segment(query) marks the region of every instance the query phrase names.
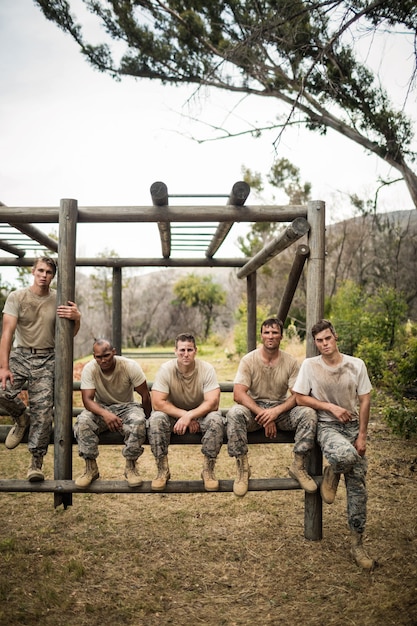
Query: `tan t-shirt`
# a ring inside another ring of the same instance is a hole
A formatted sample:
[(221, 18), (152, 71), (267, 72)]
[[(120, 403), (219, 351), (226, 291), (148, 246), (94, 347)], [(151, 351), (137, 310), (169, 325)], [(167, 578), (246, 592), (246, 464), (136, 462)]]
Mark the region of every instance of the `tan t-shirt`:
[(33, 293), (29, 287), (11, 292), (7, 298), (2, 312), (17, 318), (17, 324), (15, 334), (15, 344), (20, 347), (45, 348), (53, 348), (55, 344), (56, 302), (56, 290), (51, 290), (48, 296), (39, 296)]
[(267, 365), (262, 361), (260, 348), (259, 348), (245, 355), (241, 360), (234, 380), (234, 384), (240, 384), (248, 387), (248, 394), (254, 401), (273, 402), (281, 403), (285, 401), (288, 396), (288, 390), (291, 389), (296, 380), (299, 369), (298, 363), (293, 356), (283, 351), (279, 350), (279, 357), (277, 363), (271, 366)]
[(197, 359), (195, 361), (195, 367), (193, 371), (190, 375), (183, 375), (179, 370), (177, 366), (177, 360), (175, 359), (162, 365), (156, 375), (155, 380), (152, 386), (152, 390), (168, 394), (167, 399), (178, 408), (189, 411), (201, 405), (204, 400), (204, 394), (215, 389), (219, 388), (215, 371), (212, 365), (204, 361)]
[(109, 374), (103, 373), (98, 363), (94, 360), (87, 363), (83, 369), (81, 377), (81, 389), (95, 389), (95, 401), (106, 406), (121, 403), (126, 403), (134, 401), (134, 389), (140, 386), (146, 379), (145, 375), (141, 367), (136, 361), (120, 356), (115, 356), (116, 363), (113, 371)]

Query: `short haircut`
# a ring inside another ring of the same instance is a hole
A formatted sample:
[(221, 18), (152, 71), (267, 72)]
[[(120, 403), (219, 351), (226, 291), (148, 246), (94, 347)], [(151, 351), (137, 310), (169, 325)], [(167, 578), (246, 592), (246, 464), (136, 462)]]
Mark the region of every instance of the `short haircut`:
[(261, 326), (261, 333), (265, 326), (266, 327), (278, 326), (280, 329), (282, 335), (284, 326), (283, 322), (278, 318), (269, 318), (264, 321), (263, 322)]
[(314, 325), (313, 326), (311, 330), (311, 331), (313, 338), (315, 338), (317, 334), (325, 330), (330, 330), (332, 334), (336, 337), (337, 337), (337, 335), (335, 329), (333, 325), (330, 321), (325, 319), (322, 319)]
[(99, 346), (108, 345), (110, 350), (112, 350), (115, 348), (114, 347), (111, 341), (105, 338), (95, 338), (93, 344), (93, 352), (94, 350), (94, 346)]
[(195, 336), (190, 333), (181, 333), (176, 337), (175, 342), (175, 346), (177, 349), (178, 343), (179, 342), (192, 342), (195, 348), (196, 346)]
[(33, 270), (34, 268), (35, 270), (39, 263), (44, 263), (48, 265), (52, 270), (53, 274), (53, 276), (55, 276), (57, 271), (57, 266), (55, 260), (52, 258), (47, 256), (43, 256), (35, 259), (33, 265)]

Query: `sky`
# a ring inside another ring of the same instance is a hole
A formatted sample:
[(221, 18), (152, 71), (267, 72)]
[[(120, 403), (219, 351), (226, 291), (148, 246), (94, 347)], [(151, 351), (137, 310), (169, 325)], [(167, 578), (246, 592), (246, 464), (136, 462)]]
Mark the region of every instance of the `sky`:
[[(286, 133), (276, 153), (274, 147), (275, 133), (264, 134), (259, 140), (249, 136), (217, 141), (209, 125), (226, 125), (233, 130), (247, 128), (247, 122), (269, 124), (283, 111), (277, 102), (262, 98), (248, 98), (239, 104), (241, 97), (217, 90), (195, 91), (195, 86), (163, 86), (154, 81), (126, 78), (119, 82), (92, 69), (83, 58), (73, 40), (45, 18), (32, 0), (0, 0), (0, 155), (0, 201), (10, 207), (58, 206), (61, 198), (75, 198), (80, 206), (147, 206), (152, 205), (149, 190), (154, 181), (166, 182), (169, 194), (229, 194), (234, 183), (242, 179), (242, 165), (266, 176), (275, 158), (285, 157), (300, 169), (302, 180), (311, 182), (313, 200), (325, 200), (327, 221), (336, 221), (350, 216), (349, 193), (372, 197), (379, 177), (396, 177), (396, 173), (376, 157), (367, 155), (362, 148), (330, 131), (326, 137), (295, 128)], [(159, 256), (160, 242), (156, 224), (109, 224), (100, 226), (83, 224), (78, 227), (76, 256), (89, 257), (111, 250), (123, 257)], [(382, 40), (369, 52), (367, 41), (361, 44), (363, 51), (379, 70), (391, 93), (402, 103), (411, 66), (404, 38)], [(380, 210), (404, 210), (414, 208), (403, 183), (388, 188), (381, 196)], [(247, 231), (248, 225), (235, 225), (216, 257), (240, 256), (235, 239)], [(286, 197), (267, 187), (261, 199), (250, 194), (247, 204), (286, 204)], [(416, 93), (407, 101), (407, 110), (416, 114)], [(213, 201), (195, 200), (196, 204), (226, 204), (226, 198)], [(190, 200), (170, 199), (170, 204), (188, 204)], [(52, 225), (36, 226), (49, 234)], [(200, 143), (191, 137), (212, 140)]]

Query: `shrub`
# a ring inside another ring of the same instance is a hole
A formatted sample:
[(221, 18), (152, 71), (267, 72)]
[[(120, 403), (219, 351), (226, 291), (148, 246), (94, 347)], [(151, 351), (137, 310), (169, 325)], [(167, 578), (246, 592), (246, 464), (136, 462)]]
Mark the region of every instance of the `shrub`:
[(358, 346), (355, 355), (363, 360), (366, 364), (369, 376), (371, 380), (374, 384), (380, 383), (382, 380), (384, 375), (384, 371), (387, 366), (386, 359), (387, 354), (380, 342), (364, 339)]
[(412, 435), (417, 434), (417, 401), (404, 398), (403, 397), (398, 406), (394, 407), (391, 406), (384, 409), (383, 414), (384, 419), (394, 434), (397, 434), (407, 439), (410, 439)]

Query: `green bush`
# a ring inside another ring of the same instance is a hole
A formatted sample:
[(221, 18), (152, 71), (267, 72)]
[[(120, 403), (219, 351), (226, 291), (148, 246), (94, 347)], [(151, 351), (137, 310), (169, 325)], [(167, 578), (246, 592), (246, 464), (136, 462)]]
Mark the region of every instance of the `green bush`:
[(369, 376), (373, 384), (379, 384), (383, 379), (385, 370), (387, 366), (386, 359), (387, 354), (380, 342), (373, 340), (364, 339), (358, 346), (355, 355), (363, 360), (367, 367)]
[(384, 419), (394, 434), (397, 434), (409, 440), (413, 435), (417, 433), (417, 401), (404, 398), (403, 397), (398, 406), (394, 407), (388, 407), (383, 410), (383, 415)]

